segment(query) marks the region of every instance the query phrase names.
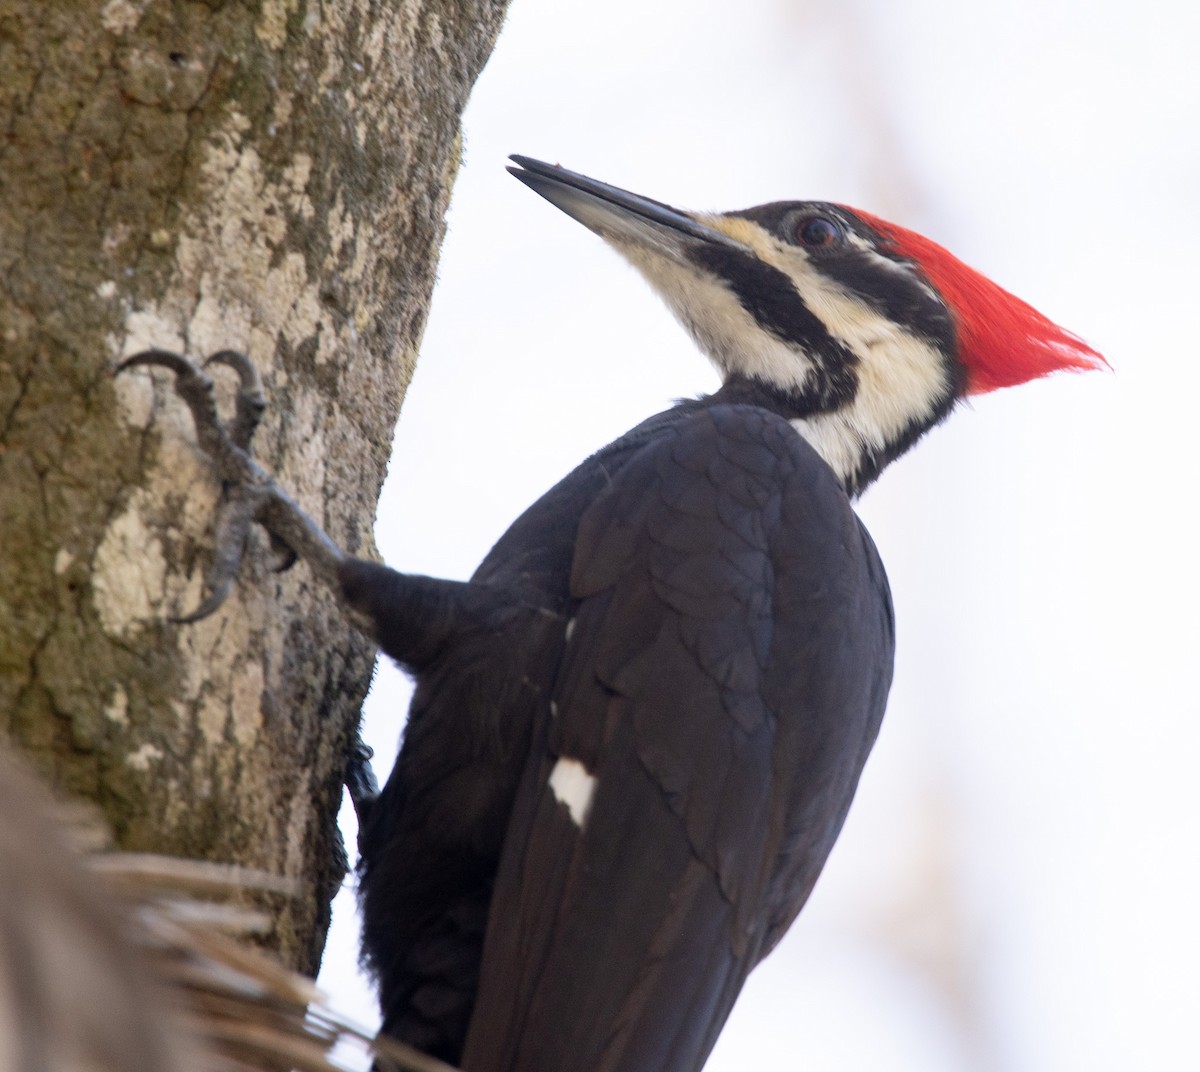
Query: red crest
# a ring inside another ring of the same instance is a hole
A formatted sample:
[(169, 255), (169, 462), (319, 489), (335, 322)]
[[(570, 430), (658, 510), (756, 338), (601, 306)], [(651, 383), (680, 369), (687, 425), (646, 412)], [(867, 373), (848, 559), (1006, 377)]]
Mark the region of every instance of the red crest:
[(967, 394), (978, 394), (1018, 384), (1064, 369), (1085, 370), (1108, 367), (1106, 359), (1079, 337), (1062, 328), (927, 237), (857, 210), (852, 210), (885, 238), (894, 252), (915, 262), (955, 315), (960, 344), (959, 358), (968, 370)]

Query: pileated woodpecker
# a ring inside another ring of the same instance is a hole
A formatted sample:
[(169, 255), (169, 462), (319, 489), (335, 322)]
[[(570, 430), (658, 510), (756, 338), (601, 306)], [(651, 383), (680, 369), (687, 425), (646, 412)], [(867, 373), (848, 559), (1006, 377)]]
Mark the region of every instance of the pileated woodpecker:
[[(404, 741), (390, 780), (365, 813), (360, 842), (365, 954), (379, 984), (385, 1031), (470, 1072), (693, 1072), (703, 1064), (750, 970), (773, 948), (804, 904), (840, 830), (883, 713), (893, 666), (893, 615), (883, 564), (849, 502), (964, 397), (1062, 370), (1102, 366), (1095, 351), (922, 236), (847, 207), (821, 202), (780, 202), (728, 214), (688, 213), (541, 162), (514, 156), (513, 175), (609, 242), (642, 272), (724, 376), (720, 390), (651, 417), (585, 461), (514, 522), (466, 584), (409, 575), (343, 555), (250, 458), (245, 419), (228, 434), (217, 419), (208, 375), (182, 357), (153, 350), (126, 363), (169, 365), (195, 416), (201, 441), (234, 491), (225, 533), (259, 521), (309, 563), (417, 683)], [(254, 371), (243, 357), (222, 353), (243, 374), (243, 399), (254, 399)], [(212, 587), (209, 611), (237, 570), (230, 553)]]

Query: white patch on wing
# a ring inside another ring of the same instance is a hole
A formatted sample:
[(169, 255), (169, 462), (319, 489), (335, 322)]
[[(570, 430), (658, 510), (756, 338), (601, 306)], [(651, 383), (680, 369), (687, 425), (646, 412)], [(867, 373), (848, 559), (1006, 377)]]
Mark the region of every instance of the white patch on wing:
[(573, 616), (566, 624), (564, 632), (564, 639), (566, 643), (569, 643), (572, 637), (576, 624), (576, 620)]
[(558, 802), (566, 806), (573, 822), (582, 830), (587, 820), (598, 781), (579, 760), (567, 757), (560, 757), (548, 778), (548, 785)]

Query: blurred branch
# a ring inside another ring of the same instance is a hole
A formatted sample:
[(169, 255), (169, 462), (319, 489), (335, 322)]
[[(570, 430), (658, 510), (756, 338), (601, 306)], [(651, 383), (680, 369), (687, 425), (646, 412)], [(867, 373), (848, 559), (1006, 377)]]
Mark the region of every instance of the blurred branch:
[(330, 1055), (335, 1049), (374, 1058), (379, 1069), (450, 1072), (450, 1067), (389, 1041), (376, 1042), (369, 1033), (326, 1005), (313, 982), (252, 943), (270, 939), (276, 921), (271, 914), (239, 904), (252, 892), (292, 896), (297, 885), (270, 874), (246, 868), (145, 854), (82, 853), (71, 843), (96, 841), (95, 822), (57, 804), (43, 786), (11, 757), (0, 753), (0, 805), (6, 820), (0, 827), (0, 1067), (123, 1072), (327, 1072), (346, 1067)]

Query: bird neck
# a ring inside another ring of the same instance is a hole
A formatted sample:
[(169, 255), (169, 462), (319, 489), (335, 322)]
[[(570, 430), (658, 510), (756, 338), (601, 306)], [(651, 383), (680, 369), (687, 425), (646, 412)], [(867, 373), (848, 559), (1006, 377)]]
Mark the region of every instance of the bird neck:
[(800, 392), (783, 389), (752, 377), (733, 375), (707, 401), (711, 404), (747, 404), (764, 408), (786, 419), (828, 465), (851, 497), (859, 496), (890, 462), (909, 449), (925, 432), (945, 418), (953, 407), (955, 399), (951, 394), (932, 403), (928, 411), (901, 421), (889, 420), (884, 434), (879, 414), (867, 406), (853, 404), (831, 411), (813, 412), (808, 398)]

